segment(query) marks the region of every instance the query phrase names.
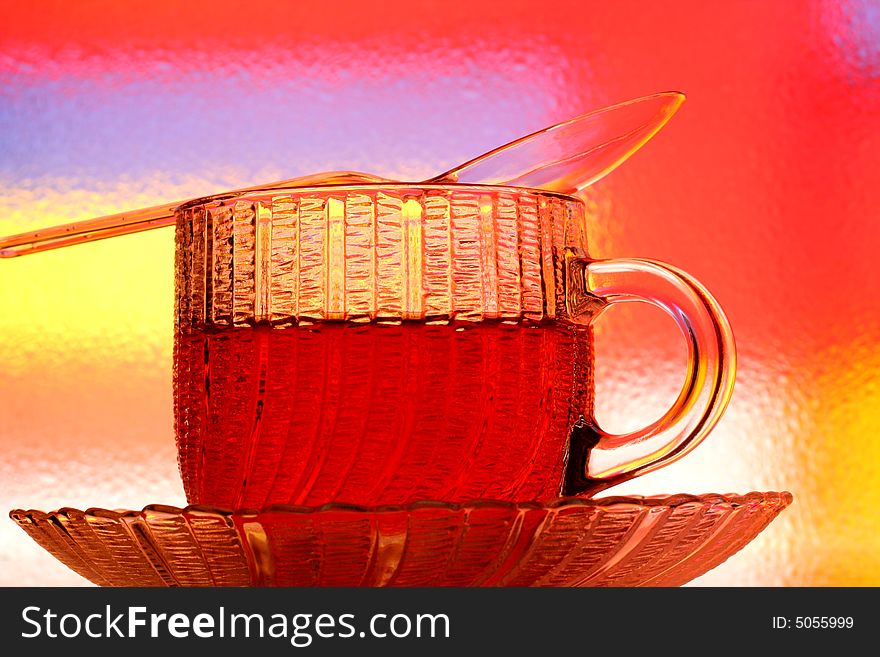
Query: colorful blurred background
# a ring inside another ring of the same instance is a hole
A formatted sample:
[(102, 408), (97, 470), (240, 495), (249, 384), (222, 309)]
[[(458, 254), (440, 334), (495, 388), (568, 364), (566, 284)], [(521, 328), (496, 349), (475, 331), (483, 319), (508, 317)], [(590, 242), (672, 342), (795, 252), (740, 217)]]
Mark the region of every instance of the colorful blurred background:
[[(755, 542), (695, 585), (880, 585), (880, 223), (880, 4), (867, 0), (758, 2), (403, 2), (181, 2), (121, 3), (109, 1), (1, 3), (0, 38), (0, 235), (322, 170), (355, 169), (401, 179), (422, 179), (527, 132), (601, 106), (662, 90), (683, 90), (690, 99), (652, 143), (588, 193), (593, 255), (658, 257), (686, 269), (711, 288), (729, 315), (741, 353), (737, 387), (728, 412), (712, 436), (683, 461), (614, 490), (618, 493), (793, 491), (796, 503)], [(73, 507), (140, 508), (149, 503), (184, 504), (173, 441), (171, 390), (173, 232), (166, 229), (0, 263), (0, 509)], [(602, 317), (597, 331), (599, 419), (612, 431), (638, 428), (659, 416), (674, 399), (683, 378), (685, 349), (672, 322), (651, 308), (624, 307)], [(0, 585), (85, 584), (6, 520), (0, 520)]]

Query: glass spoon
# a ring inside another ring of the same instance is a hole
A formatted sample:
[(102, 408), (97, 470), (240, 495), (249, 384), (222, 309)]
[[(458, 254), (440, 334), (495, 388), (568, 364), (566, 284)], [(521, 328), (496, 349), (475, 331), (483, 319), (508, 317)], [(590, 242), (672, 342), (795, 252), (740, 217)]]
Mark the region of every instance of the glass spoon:
[[(654, 136), (668, 121), (684, 101), (684, 93), (665, 92), (632, 100), (590, 112), (517, 139), (419, 184), (488, 184), (536, 188), (566, 194), (576, 193), (610, 173)], [(173, 225), (176, 208), (191, 200), (189, 199), (0, 238), (0, 257), (7, 258)], [(355, 172), (333, 172), (314, 174), (230, 191), (220, 196), (234, 196), (245, 192), (286, 187), (368, 184), (396, 182), (375, 175)]]

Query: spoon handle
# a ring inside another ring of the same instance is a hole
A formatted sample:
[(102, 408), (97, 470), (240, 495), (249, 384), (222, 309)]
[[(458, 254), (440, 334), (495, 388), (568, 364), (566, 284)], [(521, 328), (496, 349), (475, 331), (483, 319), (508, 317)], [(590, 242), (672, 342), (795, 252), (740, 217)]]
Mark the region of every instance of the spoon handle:
[(102, 239), (145, 231), (171, 225), (175, 222), (174, 209), (178, 204), (165, 204), (131, 211), (113, 214), (91, 219), (0, 238), (0, 257), (7, 258), (35, 253)]
[[(114, 214), (0, 238), (0, 258), (10, 258), (143, 231), (174, 225), (176, 208), (193, 200), (188, 199), (145, 208)], [(309, 175), (235, 190), (211, 197), (218, 198), (237, 195), (246, 192), (298, 186), (391, 182), (378, 176), (356, 172), (330, 172)]]

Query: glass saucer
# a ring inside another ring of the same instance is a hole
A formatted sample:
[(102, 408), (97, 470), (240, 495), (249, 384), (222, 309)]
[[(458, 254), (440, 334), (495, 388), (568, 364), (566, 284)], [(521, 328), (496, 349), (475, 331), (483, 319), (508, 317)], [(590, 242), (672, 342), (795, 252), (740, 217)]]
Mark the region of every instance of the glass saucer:
[(78, 510), (65, 508), (50, 513), (16, 510), (9, 515), (41, 546), (77, 573), (99, 585), (120, 586), (679, 586), (717, 566), (753, 539), (793, 500), (789, 492), (750, 493), (746, 495), (680, 495), (661, 497), (562, 498), (546, 504), (483, 501), (466, 504), (421, 502), (399, 507), (365, 508), (333, 504), (317, 508), (275, 506), (260, 510), (230, 511), (202, 506), (179, 508), (151, 504), (141, 511)]

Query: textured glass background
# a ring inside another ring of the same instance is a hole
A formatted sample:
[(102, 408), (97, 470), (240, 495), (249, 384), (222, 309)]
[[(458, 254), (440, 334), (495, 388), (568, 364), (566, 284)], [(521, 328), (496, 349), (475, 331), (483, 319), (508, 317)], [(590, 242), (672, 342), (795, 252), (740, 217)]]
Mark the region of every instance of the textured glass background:
[[(0, 8), (0, 235), (326, 169), (355, 169), (408, 180), (426, 177), (527, 132), (593, 108), (660, 90), (685, 90), (690, 100), (650, 145), (589, 193), (592, 251), (596, 256), (643, 256), (668, 260), (702, 279), (727, 310), (741, 350), (738, 383), (729, 411), (707, 442), (679, 463), (613, 491), (651, 493), (792, 490), (796, 502), (755, 543), (697, 583), (763, 585), (880, 585), (880, 281), (876, 270), (880, 231), (880, 5), (864, 0), (817, 2), (449, 2), (317, 3), (212, 2), (130, 4), (113, 2), (41, 3), (39, 9), (7, 1)], [(171, 375), (173, 231), (163, 230), (0, 263), (0, 509), (183, 504), (172, 434)], [(671, 321), (649, 308), (614, 309), (597, 324), (598, 417), (611, 430), (633, 429), (657, 417), (672, 400), (683, 377), (684, 348)], [(0, 584), (74, 584), (86, 582), (47, 555), (8, 519), (0, 522)]]

